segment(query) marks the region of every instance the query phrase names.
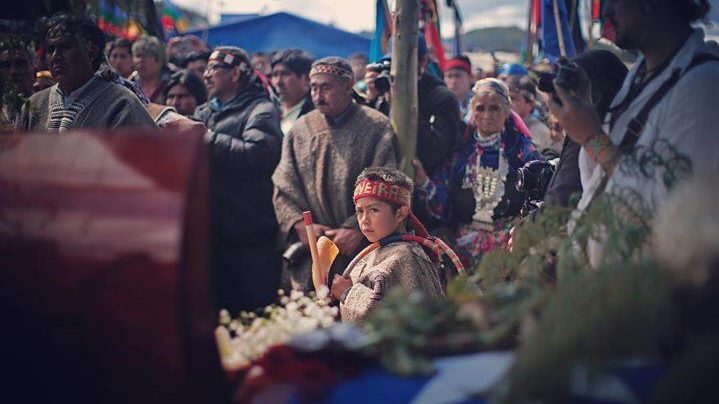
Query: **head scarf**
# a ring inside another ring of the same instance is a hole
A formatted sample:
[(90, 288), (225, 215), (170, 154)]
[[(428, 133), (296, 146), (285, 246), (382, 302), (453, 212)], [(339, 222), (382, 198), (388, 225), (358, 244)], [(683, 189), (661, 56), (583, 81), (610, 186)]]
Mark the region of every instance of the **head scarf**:
[(507, 106), (511, 105), (511, 101), (508, 88), (506, 84), (502, 81), (498, 79), (494, 78), (486, 78), (481, 80), (477, 81), (472, 90), (475, 97), (484, 90), (489, 90), (499, 95)]

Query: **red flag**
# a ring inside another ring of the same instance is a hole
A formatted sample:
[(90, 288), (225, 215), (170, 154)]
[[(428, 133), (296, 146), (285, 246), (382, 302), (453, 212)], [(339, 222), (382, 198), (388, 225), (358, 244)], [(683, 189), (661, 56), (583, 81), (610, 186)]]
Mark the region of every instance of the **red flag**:
[(444, 70), (446, 61), (440, 33), (439, 16), (437, 10), (436, 0), (423, 0), (421, 12), (422, 13), (421, 18), (424, 22), (424, 30), (425, 38), (428, 47), (432, 52), (441, 69)]

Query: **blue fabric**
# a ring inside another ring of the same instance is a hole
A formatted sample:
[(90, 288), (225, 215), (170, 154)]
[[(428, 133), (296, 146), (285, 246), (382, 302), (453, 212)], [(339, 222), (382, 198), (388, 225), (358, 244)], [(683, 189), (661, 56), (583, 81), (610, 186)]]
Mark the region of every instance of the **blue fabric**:
[(556, 26), (554, 12), (554, 2), (556, 1), (560, 17), (561, 30), (564, 42), (566, 54), (565, 56), (569, 58), (575, 55), (576, 52), (572, 35), (569, 28), (568, 19), (568, 13), (564, 0), (542, 0), (541, 19), (541, 31), (540, 33), (542, 41), (544, 55), (550, 62), (554, 63), (560, 56), (559, 38)]
[(374, 63), (380, 60), (383, 56), (384, 52), (382, 48), (382, 42), (387, 30), (386, 23), (384, 0), (376, 0), (376, 14), (375, 31), (372, 36), (368, 58), (371, 63)]
[(396, 376), (378, 369), (374, 369), (367, 372), (355, 379), (350, 380), (338, 386), (332, 393), (326, 402), (329, 403), (358, 404), (373, 403), (405, 403), (410, 402), (413, 398), (424, 386), (431, 378), (431, 376), (410, 378)]
[(508, 75), (527, 75), (528, 71), (523, 65), (516, 63), (504, 63), (499, 69), (497, 73), (499, 75), (505, 74)]
[(346, 57), (355, 52), (368, 53), (370, 45), (370, 40), (362, 36), (287, 13), (278, 13), (242, 21), (230, 22), (212, 27), (206, 30), (197, 30), (184, 32), (183, 34), (194, 34), (201, 38), (206, 38), (209, 45), (214, 46), (225, 45), (238, 46), (251, 53), (262, 51), (266, 52), (286, 48), (300, 48), (310, 53), (316, 58), (331, 56), (337, 56)]

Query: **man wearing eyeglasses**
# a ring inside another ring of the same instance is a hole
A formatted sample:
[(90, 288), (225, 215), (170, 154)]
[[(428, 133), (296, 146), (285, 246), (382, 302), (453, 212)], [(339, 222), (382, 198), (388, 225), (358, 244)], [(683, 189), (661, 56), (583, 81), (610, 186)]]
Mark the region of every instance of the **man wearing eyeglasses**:
[(270, 303), (275, 298), (280, 278), (280, 254), (274, 248), (278, 227), (273, 209), (271, 176), (280, 158), (281, 134), (279, 113), (253, 71), (248, 54), (242, 49), (235, 47), (218, 47), (210, 56), (204, 77), (208, 92), (208, 102), (196, 108), (195, 117), (209, 128), (205, 138), (210, 150), (211, 192), (212, 256), (218, 307), (228, 309), (232, 314), (242, 310), (250, 310)]

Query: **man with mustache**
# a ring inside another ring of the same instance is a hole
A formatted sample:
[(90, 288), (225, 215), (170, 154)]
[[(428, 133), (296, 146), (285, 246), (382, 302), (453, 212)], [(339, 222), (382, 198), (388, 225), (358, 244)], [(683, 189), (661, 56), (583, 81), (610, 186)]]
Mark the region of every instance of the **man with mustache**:
[[(395, 135), (389, 119), (379, 112), (368, 107), (356, 104), (353, 100), (354, 74), (348, 61), (338, 57), (327, 57), (314, 62), (309, 74), (311, 94), (316, 109), (300, 118), (288, 132), (283, 140), (281, 160), (272, 177), (275, 187), (273, 201), (283, 240), (288, 247), (298, 242), (306, 249), (308, 245), (306, 229), (301, 217), (304, 211), (312, 211), (315, 222), (312, 229), (317, 236), (324, 234), (335, 242), (341, 252), (332, 266), (332, 273), (343, 270), (357, 251), (364, 239), (359, 230), (352, 197), (354, 181), (364, 168), (371, 166), (396, 167), (398, 158)], [(310, 284), (310, 258), (306, 255), (296, 261), (296, 266), (287, 266), (283, 272), (283, 286), (290, 286), (295, 289), (308, 289)]]
[(247, 52), (238, 47), (224, 46), (215, 48), (210, 57), (204, 75), (209, 101), (196, 108), (195, 118), (208, 127), (206, 138), (210, 154), (211, 196), (212, 261), (219, 307), (235, 313), (241, 310), (250, 310), (269, 304), (275, 299), (280, 277), (280, 253), (275, 248), (277, 225), (272, 205), (272, 188), (271, 175), (279, 160), (282, 134), (279, 123), (279, 114), (253, 71)]
[(105, 60), (104, 50), (105, 42), (104, 34), (89, 18), (66, 14), (60, 14), (51, 18), (47, 26), (45, 42), (50, 71), (58, 83), (33, 95), (29, 101), (29, 106), (24, 107), (20, 118), (16, 123), (16, 127), (23, 130), (43, 130), (53, 132), (63, 132), (70, 129), (82, 127), (86, 128), (157, 127), (136, 94), (123, 86), (96, 74)]
[(272, 84), (279, 93), (282, 113), (281, 125), (283, 133), (287, 133), (295, 122), (302, 116), (314, 109), (309, 89), (309, 73), (313, 61), (309, 54), (298, 49), (288, 49), (280, 51), (273, 56), (271, 63), (272, 69), (271, 78)]
[(564, 80), (554, 80), (555, 88), (561, 103), (551, 99), (549, 107), (569, 137), (582, 146), (579, 162), (583, 185), (588, 180), (578, 207), (585, 210), (595, 197), (603, 192), (641, 196), (645, 208), (653, 212), (665, 201), (670, 187), (687, 173), (719, 175), (719, 161), (716, 157), (719, 141), (716, 131), (719, 126), (719, 116), (716, 112), (716, 97), (719, 92), (719, 46), (713, 41), (705, 42), (702, 28), (692, 28), (693, 23), (706, 18), (711, 7), (707, 0), (609, 0), (604, 11), (606, 19), (614, 29), (616, 46), (641, 51), (641, 57), (629, 72), (621, 89), (612, 101), (607, 120), (602, 122), (596, 113), (585, 74), (574, 88), (567, 88)]

